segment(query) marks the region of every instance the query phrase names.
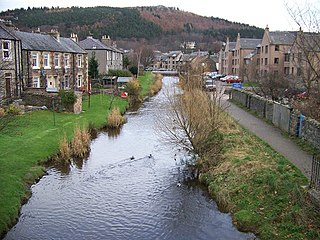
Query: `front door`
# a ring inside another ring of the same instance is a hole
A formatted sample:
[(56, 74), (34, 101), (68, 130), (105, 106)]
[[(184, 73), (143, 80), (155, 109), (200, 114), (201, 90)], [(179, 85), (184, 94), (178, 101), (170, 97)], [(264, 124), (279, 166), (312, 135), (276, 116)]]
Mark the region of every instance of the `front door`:
[(5, 96), (6, 98), (10, 98), (11, 96), (11, 83), (12, 79), (11, 74), (6, 74), (5, 77), (5, 89), (6, 91)]

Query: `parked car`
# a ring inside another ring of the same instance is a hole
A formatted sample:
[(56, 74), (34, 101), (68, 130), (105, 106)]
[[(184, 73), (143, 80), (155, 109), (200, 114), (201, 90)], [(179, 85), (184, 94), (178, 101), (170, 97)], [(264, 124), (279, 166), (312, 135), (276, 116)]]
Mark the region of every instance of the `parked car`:
[(232, 75), (228, 75), (225, 77), (219, 79), (222, 81), (228, 83), (237, 83), (242, 82), (240, 78), (238, 76)]

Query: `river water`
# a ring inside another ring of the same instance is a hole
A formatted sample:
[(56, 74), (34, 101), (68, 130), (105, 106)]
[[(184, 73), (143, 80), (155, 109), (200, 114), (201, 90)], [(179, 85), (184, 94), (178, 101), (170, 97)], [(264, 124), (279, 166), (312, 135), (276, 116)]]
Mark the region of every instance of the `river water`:
[[(233, 225), (230, 214), (221, 213), (217, 208), (216, 204), (201, 187), (184, 183), (178, 188), (177, 183), (184, 180), (183, 166), (173, 158), (181, 158), (183, 154), (174, 146), (163, 143), (155, 130), (155, 111), (165, 106), (165, 97), (161, 91), (157, 96), (145, 102), (137, 112), (127, 112), (128, 123), (123, 126), (119, 134), (100, 132), (91, 145), (91, 152), (88, 158), (80, 162), (74, 162), (69, 169), (63, 169), (49, 168), (47, 174), (36, 184), (32, 186), (32, 196), (22, 208), (18, 223), (7, 233), (5, 239), (128, 239), (205, 239), (252, 239), (254, 235), (238, 232)], [(178, 80), (174, 77), (164, 77), (164, 85)], [(152, 154), (151, 158), (147, 157)]]

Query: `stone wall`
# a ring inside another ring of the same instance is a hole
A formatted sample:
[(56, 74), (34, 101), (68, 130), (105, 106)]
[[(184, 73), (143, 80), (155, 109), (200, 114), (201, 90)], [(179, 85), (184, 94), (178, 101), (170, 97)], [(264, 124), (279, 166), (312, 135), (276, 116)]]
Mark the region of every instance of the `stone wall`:
[(73, 112), (77, 114), (81, 113), (82, 111), (82, 92), (75, 92), (75, 93), (77, 97), (76, 103), (72, 106), (64, 106), (61, 101), (61, 99), (58, 93), (50, 93), (46, 92), (44, 88), (37, 88), (39, 89), (32, 88), (28, 88), (30, 89), (25, 89), (25, 90), (22, 97), (24, 103), (28, 106), (36, 106), (41, 107), (45, 106), (47, 108), (52, 110), (53, 106), (56, 111), (64, 111)]
[(301, 135), (299, 135), (300, 122), (299, 120), (300, 112), (299, 112), (284, 105), (265, 99), (250, 92), (246, 92), (245, 90), (236, 89), (232, 89), (231, 96), (232, 100), (249, 109), (255, 111), (257, 115), (270, 121), (277, 127), (283, 131), (290, 134), (295, 136), (300, 137), (307, 141), (320, 151), (320, 123), (312, 119), (308, 118), (304, 118), (302, 124)]

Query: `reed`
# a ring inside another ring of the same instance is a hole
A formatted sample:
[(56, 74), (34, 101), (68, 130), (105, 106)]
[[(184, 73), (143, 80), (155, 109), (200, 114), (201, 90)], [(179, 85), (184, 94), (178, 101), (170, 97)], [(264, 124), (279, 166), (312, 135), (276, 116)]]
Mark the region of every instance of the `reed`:
[(122, 116), (120, 111), (118, 107), (114, 107), (111, 112), (107, 117), (107, 126), (111, 128), (118, 128), (126, 122), (126, 118), (123, 116)]
[(157, 74), (155, 77), (155, 80), (153, 84), (151, 85), (150, 90), (150, 95), (153, 96), (157, 94), (162, 88), (162, 80), (163, 76), (161, 74)]
[(71, 158), (72, 154), (72, 150), (68, 140), (65, 134), (64, 137), (60, 140), (59, 145), (59, 157), (57, 159), (61, 162), (66, 162)]
[(90, 148), (90, 144), (91, 140), (89, 131), (86, 128), (82, 129), (78, 126), (76, 126), (74, 132), (74, 137), (71, 144), (73, 156), (82, 158), (83, 157), (88, 153)]

